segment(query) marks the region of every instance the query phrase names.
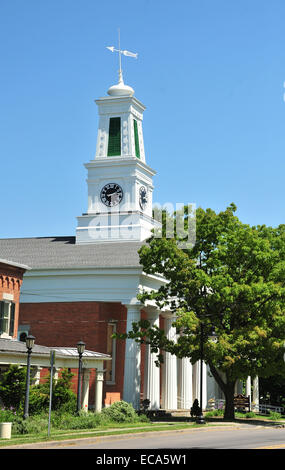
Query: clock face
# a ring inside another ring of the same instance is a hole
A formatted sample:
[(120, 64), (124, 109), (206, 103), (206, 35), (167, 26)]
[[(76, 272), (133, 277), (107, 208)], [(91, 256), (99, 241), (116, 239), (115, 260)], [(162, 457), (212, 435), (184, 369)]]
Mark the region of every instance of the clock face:
[(106, 206), (111, 207), (118, 205), (121, 201), (123, 197), (123, 192), (122, 188), (117, 184), (115, 183), (107, 183), (102, 189), (100, 195), (101, 200)]
[(144, 210), (147, 204), (148, 200), (147, 189), (146, 190), (145, 186), (141, 186), (139, 192), (139, 201), (141, 209)]

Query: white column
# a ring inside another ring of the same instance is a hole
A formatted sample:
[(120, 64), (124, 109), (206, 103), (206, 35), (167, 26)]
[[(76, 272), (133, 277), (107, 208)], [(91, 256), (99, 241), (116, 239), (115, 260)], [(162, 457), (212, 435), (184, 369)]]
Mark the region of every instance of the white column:
[[(173, 410), (177, 410), (177, 360), (176, 356), (170, 354), (167, 351), (164, 355), (164, 359), (162, 381), (162, 405), (164, 409)], [(169, 340), (176, 340), (176, 328), (173, 327), (172, 324), (175, 319), (174, 317), (165, 317), (165, 326), (164, 330), (166, 335)]]
[(253, 384), (252, 399), (252, 405), (253, 411), (255, 408), (257, 412), (258, 411), (259, 399), (259, 379), (257, 375), (253, 380)]
[(54, 369), (54, 381), (57, 382), (59, 377), (60, 368), (56, 367)]
[(202, 407), (204, 411), (207, 407), (207, 365), (204, 361), (203, 364), (203, 390), (202, 403)]
[(192, 404), (195, 399), (198, 399), (199, 401), (199, 391), (198, 386), (199, 380), (199, 376), (198, 363), (196, 362), (192, 367)]
[[(146, 345), (145, 361), (144, 376), (144, 398), (150, 400), (150, 409), (154, 410), (160, 408), (160, 367), (156, 366), (155, 362), (157, 359), (157, 355), (150, 352), (150, 345)], [(149, 313), (147, 318), (150, 322), (153, 327), (155, 325), (159, 327), (159, 311), (154, 311), (156, 312)]]
[(245, 394), (246, 396), (250, 396), (251, 398), (251, 378), (252, 377), (248, 376), (246, 382), (246, 390)]
[(234, 393), (237, 394), (242, 394), (242, 392), (243, 384), (241, 380), (236, 380)]
[(178, 370), (178, 409), (190, 409), (193, 403), (192, 398), (192, 365), (189, 358), (183, 358), (177, 360)]
[(41, 372), (42, 368), (37, 366), (33, 366), (31, 369), (31, 381), (33, 385), (38, 385), (40, 384), (40, 380)]
[[(195, 363), (194, 368), (194, 386), (193, 401), (197, 398), (199, 402), (199, 406), (201, 406), (200, 399), (200, 388), (201, 380), (200, 382), (201, 372), (201, 362), (200, 360)], [(202, 388), (203, 388), (202, 393), (202, 410), (206, 409), (207, 405), (207, 366), (204, 361), (203, 364), (203, 378), (202, 383), (203, 381)]]
[(103, 390), (104, 372), (99, 370), (96, 370), (95, 389), (95, 412), (101, 412), (102, 408)]
[[(127, 339), (125, 345), (124, 379), (123, 400), (127, 402), (132, 404), (134, 408), (138, 410), (140, 407), (140, 363), (141, 359), (140, 348), (140, 344), (131, 339)], [(132, 323), (140, 321), (140, 305), (127, 305), (127, 323), (126, 332), (131, 331), (132, 329)]]
[(90, 369), (83, 368), (83, 374), (82, 393), (82, 410), (86, 411), (87, 412), (88, 411), (89, 395), (89, 385), (90, 373)]

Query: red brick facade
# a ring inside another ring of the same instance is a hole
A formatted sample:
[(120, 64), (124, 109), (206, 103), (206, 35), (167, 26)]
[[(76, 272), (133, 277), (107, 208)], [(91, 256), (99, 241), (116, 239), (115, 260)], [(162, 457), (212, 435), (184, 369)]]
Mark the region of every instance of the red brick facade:
[(9, 299), (15, 304), (15, 308), (14, 325), (12, 337), (16, 339), (17, 335), (19, 314), (20, 289), (23, 281), (23, 276), (25, 269), (13, 265), (8, 263), (0, 262), (0, 301)]
[[(81, 302), (59, 302), (57, 303), (24, 303), (20, 305), (20, 317), (19, 324), (30, 326), (29, 333), (34, 335), (38, 344), (48, 346), (76, 347), (77, 341), (82, 340), (86, 343), (86, 349), (102, 353), (109, 353), (107, 349), (108, 337), (107, 328), (110, 323), (116, 324), (116, 331), (123, 334), (126, 330), (127, 310), (125, 306), (119, 303)], [(109, 384), (104, 380), (103, 401), (109, 404), (114, 400), (123, 399), (124, 364), (125, 352), (125, 341), (121, 340), (116, 340), (116, 351), (112, 351), (116, 359), (114, 384)], [(94, 405), (95, 387), (95, 374), (92, 370), (90, 380), (90, 386), (89, 403)], [(143, 379), (144, 360), (144, 347), (142, 347), (141, 362), (141, 376)], [(74, 377), (74, 388), (78, 379)], [(141, 393), (143, 390), (143, 380), (141, 382)]]

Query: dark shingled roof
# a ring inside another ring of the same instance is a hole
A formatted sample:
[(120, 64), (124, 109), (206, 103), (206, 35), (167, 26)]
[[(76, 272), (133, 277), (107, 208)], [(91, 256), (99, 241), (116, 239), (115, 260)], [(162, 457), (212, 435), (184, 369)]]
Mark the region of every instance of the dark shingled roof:
[(140, 267), (138, 251), (144, 242), (111, 242), (88, 244), (76, 244), (76, 237), (39, 237), (37, 238), (24, 238), (0, 239), (0, 258), (27, 265), (33, 269), (55, 269), (93, 267), (98, 268)]

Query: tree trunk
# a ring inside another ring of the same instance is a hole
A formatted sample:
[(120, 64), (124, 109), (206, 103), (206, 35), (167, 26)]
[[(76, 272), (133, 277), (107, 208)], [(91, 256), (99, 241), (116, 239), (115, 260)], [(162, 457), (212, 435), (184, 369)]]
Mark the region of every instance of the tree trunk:
[(234, 405), (234, 394), (235, 382), (228, 382), (225, 386), (224, 395), (225, 393), (225, 406), (224, 419), (227, 420), (232, 420), (235, 418)]
[(232, 420), (235, 418), (234, 407), (234, 396), (235, 382), (229, 381), (227, 378), (227, 382), (224, 382), (216, 368), (211, 364), (209, 363), (210, 370), (214, 378), (223, 392), (225, 396), (225, 406), (224, 419), (227, 420)]

